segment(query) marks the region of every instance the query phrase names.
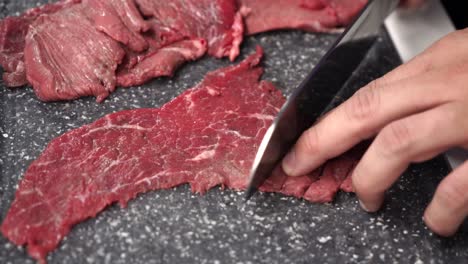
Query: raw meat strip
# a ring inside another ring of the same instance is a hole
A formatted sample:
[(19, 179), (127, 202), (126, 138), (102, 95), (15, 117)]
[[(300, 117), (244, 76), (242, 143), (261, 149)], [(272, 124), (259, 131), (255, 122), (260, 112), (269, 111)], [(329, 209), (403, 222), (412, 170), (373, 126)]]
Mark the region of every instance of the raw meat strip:
[(306, 175), (298, 177), (287, 177), (287, 178), (282, 187), (280, 192), (286, 195), (290, 196), (299, 197), (303, 197), (303, 196), (305, 192), (312, 183), (318, 180), (320, 175), (319, 174), (320, 170), (316, 170), (309, 175)]
[[(171, 76), (183, 62), (178, 59), (185, 56), (188, 60), (194, 60), (200, 58), (206, 53), (207, 47), (206, 40), (198, 38), (188, 39), (181, 35), (173, 34), (168, 34), (163, 29), (155, 18), (146, 21), (150, 25), (150, 29), (142, 34), (143, 37), (148, 44), (148, 49), (143, 52), (136, 52), (124, 47), (126, 51), (126, 55), (123, 61), (119, 66), (117, 73), (117, 85), (127, 87), (139, 85), (146, 81), (159, 76)], [(174, 58), (169, 58), (165, 56), (167, 62), (174, 62), (178, 65), (160, 65), (161, 55), (169, 54), (163, 50), (170, 46), (175, 47), (181, 46), (186, 47), (184, 50), (191, 50), (192, 54), (186, 54), (177, 53)], [(188, 43), (192, 43), (191, 48), (187, 49)], [(163, 69), (167, 69), (163, 71), (156, 69)], [(196, 45), (197, 43), (204, 45)]]
[(202, 193), (214, 186), (221, 184), (236, 189), (245, 188), (247, 174), (257, 147), (264, 133), (284, 101), (284, 97), (270, 83), (258, 80), (263, 70), (258, 66), (262, 53), (260, 49), (257, 54), (251, 56), (238, 65), (209, 73), (201, 84), (187, 91), (160, 109), (142, 109), (118, 112), (104, 117), (93, 123), (71, 131), (53, 140), (28, 169), (16, 193), (16, 197), (1, 227), (2, 233), (17, 245), (27, 244), (29, 254), (39, 260), (44, 260), (47, 253), (54, 249), (74, 224), (94, 216), (110, 204), (117, 201), (123, 206), (138, 194), (146, 191), (172, 187), (184, 183), (191, 183), (193, 191)]
[(142, 12), (145, 16), (152, 16), (159, 24), (160, 30), (171, 37), (175, 35), (191, 38), (204, 38), (208, 43), (208, 53), (213, 56), (220, 58), (226, 56), (233, 60), (239, 55), (239, 46), (242, 41), (244, 28), (241, 15), (238, 11), (237, 5), (235, 0), (174, 0), (170, 1), (152, 0), (136, 0)]
[(277, 167), (272, 174), (258, 190), (265, 192), (277, 192), (282, 194), (299, 198), (303, 198), (311, 202), (320, 203), (325, 203), (332, 202), (335, 195), (340, 189), (346, 192), (352, 192), (351, 172), (358, 160), (362, 154), (358, 151), (353, 150), (348, 153), (327, 162), (323, 167), (316, 170), (307, 175), (296, 177), (288, 177), (280, 167)]
[[(144, 19), (134, 0), (85, 0), (79, 5), (80, 0), (62, 2), (27, 11), (23, 16), (4, 19), (0, 27), (0, 33), (5, 47), (0, 54), (0, 60), (6, 71), (4, 80), (8, 86), (21, 86), (29, 82), (33, 87), (37, 96), (44, 101), (69, 100), (91, 95), (96, 96), (98, 102), (103, 101), (115, 88), (116, 84), (127, 86), (139, 85), (152, 78), (170, 75), (187, 60), (195, 60), (203, 56), (209, 47), (210, 54), (219, 57), (228, 56), (233, 60), (239, 53), (239, 47), (243, 37), (243, 29), (242, 16), (238, 13), (235, 0), (199, 1), (188, 4), (184, 1), (161, 2), (157, 1), (150, 1), (139, 3), (153, 18)], [(182, 15), (182, 20), (176, 21), (170, 16), (175, 14)], [(39, 14), (54, 13), (46, 16), (37, 18)], [(180, 10), (173, 10), (172, 6), (177, 6)]]
[(98, 102), (103, 101), (109, 94), (115, 90), (116, 81), (115, 72), (124, 55), (124, 51), (117, 42), (95, 29), (90, 21), (86, 19), (86, 12), (81, 5), (76, 5), (52, 14), (40, 16), (30, 26), (26, 39), (26, 45), (24, 53), (28, 81), (33, 87), (38, 98), (44, 101), (68, 100), (92, 95), (96, 96)]
[[(206, 50), (210, 55), (221, 58), (227, 56), (233, 61), (238, 55), (244, 32), (243, 15), (250, 34), (276, 29), (291, 28), (315, 31), (326, 31), (345, 24), (363, 7), (367, 0), (236, 0), (177, 0), (171, 1), (149, 0), (82, 0), (65, 0), (29, 10), (19, 17), (8, 17), (0, 22), (0, 63), (5, 70), (4, 77), (6, 86), (15, 87), (24, 85), (28, 82), (32, 85), (39, 99), (45, 101), (70, 100), (85, 96), (96, 96), (98, 102), (103, 101), (115, 88), (116, 84), (127, 87), (142, 84), (150, 79), (161, 76), (171, 76), (176, 69), (188, 60), (195, 60), (203, 56)], [(202, 38), (207, 44), (200, 45)], [(42, 14), (48, 14), (43, 17), (37, 18)]]
[(298, 29), (316, 32), (327, 32), (337, 27), (345, 25), (351, 21), (354, 16), (358, 13), (367, 2), (367, 0), (237, 0), (241, 8), (241, 12), (245, 18), (246, 30), (248, 34), (254, 34), (273, 30), (284, 29)]
[(130, 69), (118, 71), (117, 80), (118, 85), (126, 87), (142, 84), (156, 76), (172, 76), (177, 68), (187, 61), (195, 60), (204, 55), (207, 49), (207, 45), (205, 39), (196, 39), (192, 40), (183, 40), (156, 50), (152, 55), (149, 55), (133, 66)]
[[(44, 151), (29, 167), (20, 183), (13, 202), (1, 227), (1, 232), (16, 245), (28, 245), (28, 254), (44, 263), (47, 252), (54, 249), (75, 224), (94, 216), (110, 204), (117, 202), (124, 208), (128, 201), (141, 193), (153, 190), (170, 188), (188, 182), (194, 192), (203, 193), (219, 184), (237, 190), (246, 189), (248, 173), (261, 139), (285, 100), (281, 93), (271, 83), (259, 80), (263, 70), (258, 66), (263, 52), (259, 47), (256, 53), (239, 64), (209, 73), (199, 85), (185, 92), (159, 109), (143, 109), (123, 111), (108, 115), (90, 124), (66, 133), (51, 141)], [(345, 155), (325, 165), (324, 174), (319, 177), (321, 169), (303, 177), (288, 178), (279, 166), (260, 189), (264, 191), (279, 192), (316, 201), (329, 201), (349, 171), (348, 163), (356, 158)], [(319, 195), (318, 200), (311, 197), (313, 193)]]
[[(342, 26), (350, 23), (355, 16), (364, 6), (369, 1), (365, 0), (322, 0), (334, 10), (337, 18), (338, 25)], [(312, 0), (306, 0), (307, 2)]]
[(84, 0), (83, 3), (87, 11), (87, 15), (91, 18), (95, 27), (113, 38), (127, 46), (132, 50), (138, 52), (142, 52), (148, 48), (148, 44), (144, 38), (140, 33), (144, 32), (150, 29), (150, 24), (144, 20), (136, 6), (134, 0)]
[(339, 188), (341, 190), (345, 192), (354, 192), (354, 190), (352, 184), (352, 178), (351, 180), (352, 173), (354, 169), (357, 164), (357, 160), (351, 167), (351, 168), (348, 173), (348, 177), (347, 175), (345, 179), (341, 184)]
[(3, 79), (7, 87), (18, 87), (27, 84), (27, 81), (25, 72), (24, 57), (25, 37), (28, 31), (29, 26), (39, 15), (44, 14), (53, 13), (75, 4), (79, 2), (79, 0), (63, 0), (52, 4), (48, 4), (35, 8), (30, 9), (19, 17), (8, 17), (0, 21), (0, 65), (4, 68)]
[(344, 155), (336, 159), (329, 161), (324, 168), (323, 173), (317, 181), (312, 182), (305, 192), (303, 198), (312, 202), (331, 202), (338, 191), (340, 186), (348, 175), (355, 162), (354, 158)]

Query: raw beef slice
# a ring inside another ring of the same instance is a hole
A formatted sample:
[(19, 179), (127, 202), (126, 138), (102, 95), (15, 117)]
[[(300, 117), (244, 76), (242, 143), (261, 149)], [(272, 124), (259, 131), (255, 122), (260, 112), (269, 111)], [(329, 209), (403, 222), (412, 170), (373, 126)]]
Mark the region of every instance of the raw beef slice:
[(208, 43), (208, 53), (213, 56), (220, 58), (226, 56), (233, 60), (238, 56), (240, 43), (242, 42), (244, 30), (242, 17), (238, 10), (237, 5), (235, 0), (174, 0), (170, 1), (152, 0), (135, 0), (145, 16), (151, 16), (156, 20), (159, 25), (160, 31), (164, 31), (166, 35), (171, 38), (175, 35), (191, 38), (204, 38)]
[(187, 61), (196, 60), (205, 54), (207, 49), (207, 42), (203, 39), (195, 39), (191, 40), (182, 40), (156, 50), (151, 54), (147, 55), (134, 65), (127, 69), (123, 68), (117, 72), (117, 84), (126, 87), (140, 85), (155, 77), (168, 76), (172, 76), (177, 68)]
[(285, 29), (298, 29), (316, 32), (327, 32), (341, 26), (348, 24), (367, 2), (367, 0), (237, 0), (241, 8), (241, 12), (245, 18), (246, 30), (249, 35), (272, 30)]
[(197, 60), (207, 51), (211, 56), (220, 57), (228, 56), (233, 61), (238, 55), (244, 32), (243, 15), (250, 34), (271, 30), (289, 28), (317, 31), (327, 31), (347, 23), (365, 4), (367, 0), (236, 0), (199, 0), (195, 1), (124, 0), (63, 0), (54, 4), (50, 4), (29, 10), (19, 17), (8, 17), (0, 22), (0, 63), (5, 71), (3, 77), (7, 86), (14, 87), (21, 86), (29, 82), (39, 98), (44, 101), (70, 100), (85, 96), (95, 96), (98, 102), (103, 101), (118, 85), (128, 87), (142, 84), (155, 77), (170, 76), (187, 60)]
[(113, 38), (127, 46), (132, 50), (138, 52), (142, 52), (148, 48), (148, 44), (141, 33), (149, 30), (151, 26), (148, 22), (144, 20), (136, 6), (134, 0), (83, 0), (83, 4), (87, 10), (87, 14), (93, 22), (95, 27)]
[(26, 39), (26, 44), (24, 54), (27, 71), (27, 78), (39, 99), (45, 101), (68, 100), (91, 95), (96, 96), (98, 102), (103, 101), (109, 94), (115, 90), (116, 81), (115, 72), (124, 55), (124, 51), (117, 42), (96, 29), (86, 17), (86, 12), (82, 5), (75, 5), (52, 14), (39, 16), (30, 26)]
[(4, 68), (3, 79), (7, 87), (18, 87), (27, 84), (24, 61), (23, 56), (24, 58), (25, 37), (28, 31), (29, 26), (39, 15), (53, 13), (65, 8), (73, 5), (79, 2), (81, 0), (63, 0), (52, 4), (48, 4), (35, 8), (30, 9), (19, 17), (8, 17), (0, 21), (0, 65)]
[[(238, 190), (246, 188), (249, 170), (262, 137), (285, 100), (281, 94), (271, 83), (259, 80), (263, 70), (258, 65), (262, 55), (260, 47), (256, 53), (237, 65), (209, 73), (199, 85), (185, 92), (159, 109), (143, 109), (123, 111), (108, 115), (93, 123), (71, 131), (51, 141), (44, 151), (29, 167), (19, 185), (15, 198), (1, 227), (1, 232), (15, 244), (28, 246), (28, 253), (33, 257), (44, 262), (47, 253), (55, 248), (73, 225), (96, 215), (111, 203), (118, 202), (125, 208), (127, 202), (138, 194), (152, 190), (170, 188), (188, 182), (194, 192), (203, 193), (214, 186), (221, 185)], [(269, 180), (260, 189), (264, 191), (280, 192), (301, 197), (313, 182), (320, 182), (320, 176), (318, 171), (306, 176), (291, 179), (284, 174), (281, 169), (277, 169)], [(336, 179), (343, 179), (348, 167), (345, 163)], [(340, 162), (338, 158), (334, 162), (336, 168)], [(326, 197), (322, 202), (330, 201), (331, 197)]]
[[(21, 86), (29, 81), (38, 97), (44, 101), (69, 100), (91, 95), (96, 96), (98, 102), (103, 101), (115, 88), (116, 84), (124, 86), (139, 85), (152, 78), (163, 76), (171, 76), (178, 67), (188, 60), (195, 60), (204, 55), (208, 48), (211, 54), (218, 57), (228, 56), (233, 60), (239, 53), (239, 46), (243, 37), (243, 22), (234, 0), (212, 1), (197, 1), (193, 3), (177, 2), (160, 4), (156, 1), (148, 1), (137, 6), (134, 0), (82, 0), (67, 0), (30, 10), (21, 16), (4, 19), (0, 27), (0, 43), (4, 47), (0, 54), (0, 60), (6, 72), (4, 78), (8, 86)], [(181, 20), (177, 21), (170, 17), (173, 5), (178, 5), (177, 14), (181, 14)], [(144, 19), (138, 7), (144, 7), (153, 17)], [(197, 8), (192, 15), (192, 10), (186, 8)], [(45, 16), (37, 17), (41, 14), (50, 14)], [(160, 8), (157, 13), (153, 8)]]

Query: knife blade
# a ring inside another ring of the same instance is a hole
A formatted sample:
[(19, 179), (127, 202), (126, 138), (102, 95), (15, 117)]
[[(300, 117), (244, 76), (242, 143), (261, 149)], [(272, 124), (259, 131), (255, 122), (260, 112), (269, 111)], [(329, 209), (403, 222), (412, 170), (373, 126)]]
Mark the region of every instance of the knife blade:
[(385, 19), (398, 5), (399, 0), (370, 0), (360, 13), (338, 38), (329, 50), (312, 70), (306, 78), (294, 91), (288, 99), (267, 131), (260, 145), (251, 170), (248, 187), (244, 195), (247, 201), (268, 177), (276, 166), (305, 130), (311, 126), (319, 117), (335, 107), (339, 99), (350, 96), (349, 92), (342, 91), (343, 86), (359, 65), (377, 38), (381, 27)]

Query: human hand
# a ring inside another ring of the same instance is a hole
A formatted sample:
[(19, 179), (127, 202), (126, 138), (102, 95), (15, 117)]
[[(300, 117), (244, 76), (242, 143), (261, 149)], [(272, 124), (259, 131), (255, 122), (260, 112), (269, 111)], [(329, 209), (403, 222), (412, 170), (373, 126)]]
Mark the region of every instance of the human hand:
[[(289, 176), (299, 176), (311, 171), (329, 159), (338, 156), (363, 140), (375, 137), (373, 142), (355, 169), (352, 175), (353, 187), (364, 209), (370, 212), (377, 211), (383, 203), (384, 194), (412, 162), (422, 162), (430, 159), (452, 147), (458, 146), (468, 148), (468, 29), (449, 34), (414, 59), (362, 88), (348, 100), (327, 115), (314, 126), (305, 131), (291, 151), (282, 162), (283, 169)], [(468, 214), (468, 162), (466, 162), (452, 172), (440, 183), (432, 200), (424, 213), (424, 221), (431, 230), (443, 236), (453, 235)]]

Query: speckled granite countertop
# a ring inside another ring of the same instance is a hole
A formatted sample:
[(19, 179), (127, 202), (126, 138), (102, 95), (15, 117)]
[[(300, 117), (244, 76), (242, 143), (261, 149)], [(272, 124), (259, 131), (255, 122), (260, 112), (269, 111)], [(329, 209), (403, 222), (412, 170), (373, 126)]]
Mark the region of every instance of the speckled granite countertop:
[[(353, 195), (340, 193), (333, 204), (319, 205), (275, 194), (257, 194), (249, 203), (244, 203), (242, 193), (217, 188), (202, 196), (191, 194), (187, 186), (141, 195), (129, 204), (128, 208), (122, 209), (115, 204), (94, 219), (78, 224), (48, 259), (50, 263), (287, 263), (468, 263), (468, 230), (467, 226), (453, 239), (443, 239), (431, 234), (424, 226), (421, 216), (438, 182), (447, 171), (445, 160), (438, 158), (432, 161), (412, 167), (390, 191), (385, 208), (377, 214), (366, 214), (361, 211)], [(181, 68), (174, 79), (160, 79), (137, 88), (120, 89), (101, 104), (96, 104), (92, 97), (64, 103), (43, 103), (37, 100), (30, 89), (0, 89), (0, 219), (4, 218), (12, 200), (18, 182), (28, 165), (45, 147), (48, 141), (64, 132), (95, 120), (103, 115), (120, 110), (144, 107), (158, 107), (199, 82), (206, 72), (230, 64), (226, 60), (204, 59)], [(336, 36), (293, 32), (280, 32), (247, 38), (242, 50), (243, 56), (252, 52), (257, 43), (265, 48), (265, 79), (271, 80), (281, 87), (286, 95), (297, 85), (324, 53)], [(398, 65), (399, 60), (384, 32), (352, 82), (356, 88), (383, 74)], [(0, 234), (0, 263), (33, 263), (24, 250), (9, 243)], [(19, 0), (13, 1), (0, 0), (0, 12), (2, 17), (35, 5), (36, 1)]]

